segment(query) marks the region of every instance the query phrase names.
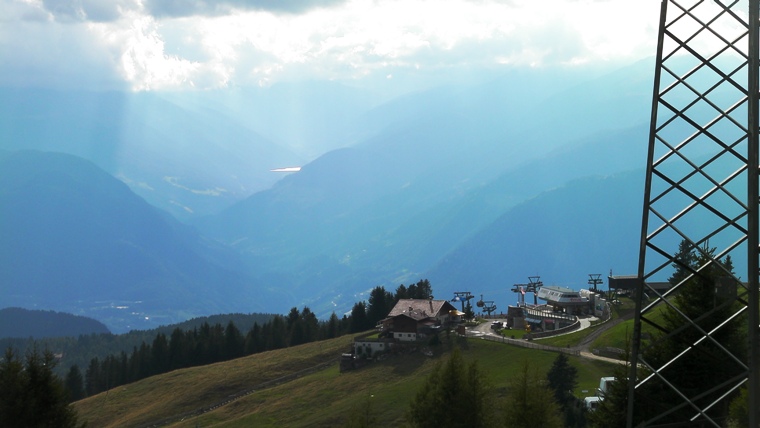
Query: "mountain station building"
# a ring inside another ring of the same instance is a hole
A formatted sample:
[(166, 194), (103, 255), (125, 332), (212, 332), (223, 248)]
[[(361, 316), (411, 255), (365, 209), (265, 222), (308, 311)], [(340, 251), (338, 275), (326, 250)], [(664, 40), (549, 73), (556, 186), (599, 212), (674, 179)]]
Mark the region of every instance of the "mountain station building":
[(537, 295), (538, 299), (545, 300), (549, 306), (552, 306), (554, 311), (559, 312), (563, 312), (569, 315), (574, 315), (583, 314), (588, 312), (590, 303), (588, 297), (582, 297), (578, 291), (569, 288), (558, 286), (544, 286), (539, 289)]

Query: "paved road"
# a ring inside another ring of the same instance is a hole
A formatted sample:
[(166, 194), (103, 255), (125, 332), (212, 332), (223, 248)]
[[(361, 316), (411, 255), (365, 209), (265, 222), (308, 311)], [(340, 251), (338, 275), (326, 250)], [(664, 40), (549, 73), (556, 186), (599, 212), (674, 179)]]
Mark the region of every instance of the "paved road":
[[(604, 331), (619, 323), (630, 317), (624, 317), (613, 321), (609, 321), (583, 339), (580, 344), (570, 349), (578, 352), (581, 357), (603, 361), (618, 364), (625, 364), (627, 361), (609, 358), (596, 355), (590, 352), (589, 348), (591, 343)], [(513, 343), (519, 345), (517, 342), (525, 342), (525, 339), (514, 339), (506, 338), (496, 333), (491, 328), (491, 321), (499, 321), (506, 322), (506, 319), (492, 319), (473, 327), (465, 329), (467, 337), (475, 337), (488, 336), (498, 338), (505, 343)], [(572, 331), (574, 332), (591, 327), (591, 321), (596, 318), (583, 318), (579, 329)], [(563, 348), (547, 345), (543, 346), (562, 352)], [(541, 344), (540, 340), (534, 340), (533, 343)]]

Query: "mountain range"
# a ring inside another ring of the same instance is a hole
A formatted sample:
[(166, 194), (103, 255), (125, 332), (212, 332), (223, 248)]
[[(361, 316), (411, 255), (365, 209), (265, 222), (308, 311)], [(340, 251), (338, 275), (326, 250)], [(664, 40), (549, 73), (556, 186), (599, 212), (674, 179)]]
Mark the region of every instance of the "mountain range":
[[(70, 311), (95, 317), (117, 331), (221, 312), (285, 312), (290, 307), (307, 305), (321, 316), (346, 312), (377, 284), (393, 291), (398, 285), (429, 277), (439, 299), (463, 288), (507, 306), (511, 284), (526, 282), (528, 276), (541, 275), (544, 283), (583, 287), (589, 273), (634, 273), (638, 248), (651, 90), (651, 63), (647, 60), (610, 74), (562, 76), (546, 72), (516, 72), (484, 83), (412, 93), (394, 100), (336, 85), (280, 88), (268, 94), (269, 110), (239, 93), (183, 95), (113, 94), (86, 97), (78, 108), (65, 108), (79, 95), (37, 90), (12, 95), (25, 100), (25, 107), (13, 110), (8, 101), (1, 102), (4, 151), (0, 156), (0, 234), (3, 238), (0, 289), (10, 299), (8, 305)], [(311, 107), (315, 116), (286, 126), (288, 105), (298, 119)], [(315, 143), (306, 149), (301, 125), (313, 127)], [(277, 176), (270, 168), (301, 165), (300, 172)], [(327, 114), (313, 108), (318, 99), (339, 107)], [(119, 108), (122, 126), (114, 128)], [(267, 130), (262, 118), (276, 122)]]
[(0, 309), (0, 339), (13, 337), (39, 339), (43, 338), (86, 335), (93, 334), (110, 334), (108, 328), (102, 323), (92, 318), (51, 311), (30, 310), (12, 307)]
[(251, 296), (264, 294), (251, 287), (241, 269), (242, 263), (236, 253), (201, 236), (190, 227), (181, 223), (136, 195), (123, 183), (88, 161), (68, 154), (30, 151), (0, 152), (0, 206), (2, 210), (0, 258), (0, 282), (5, 305), (32, 308), (51, 309), (92, 316), (120, 331), (188, 318), (197, 312), (222, 313), (224, 307), (260, 307)]

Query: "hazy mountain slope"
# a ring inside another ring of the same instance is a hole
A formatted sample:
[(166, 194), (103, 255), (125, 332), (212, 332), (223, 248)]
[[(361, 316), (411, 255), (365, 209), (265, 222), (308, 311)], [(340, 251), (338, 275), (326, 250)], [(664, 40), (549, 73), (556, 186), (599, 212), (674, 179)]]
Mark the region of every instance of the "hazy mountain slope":
[(398, 154), (399, 167), (439, 167), (436, 158), (446, 161), (451, 174), (471, 176), (473, 168), (490, 178), (501, 171), (500, 159), (507, 156), (523, 159), (541, 154), (564, 141), (582, 136), (591, 122), (599, 129), (614, 128), (628, 120), (628, 111), (638, 111), (638, 100), (651, 92), (639, 90), (641, 77), (652, 74), (647, 61), (602, 78), (580, 70), (508, 70), (502, 77), (478, 84), (464, 80), (461, 85), (411, 93), (391, 101), (386, 94), (329, 82), (309, 82), (252, 89), (232, 88), (226, 90), (179, 93), (58, 91), (32, 88), (0, 88), (0, 149), (34, 149), (70, 153), (89, 160), (130, 185), (137, 194), (183, 221), (199, 216), (215, 213), (258, 191), (265, 190), (282, 177), (270, 169), (304, 164), (332, 149), (363, 144)]
[(104, 321), (114, 330), (142, 326), (166, 323), (191, 317), (222, 312), (264, 310), (265, 293), (255, 288), (236, 271), (239, 262), (235, 253), (202, 238), (190, 228), (179, 223), (132, 193), (127, 186), (86, 161), (69, 155), (28, 151), (3, 153), (0, 158), (0, 228), (3, 244), (0, 248), (0, 288), (6, 305), (44, 308), (86, 314)]
[(536, 86), (536, 98), (524, 98), (532, 89), (506, 77), (475, 87), (433, 90), (392, 102), (374, 111), (389, 126), (357, 145), (328, 153), (308, 164), (299, 172), (217, 215), (196, 222), (204, 233), (240, 249), (261, 283), (277, 283), (288, 289), (294, 302), (306, 302), (322, 309), (349, 304), (356, 300), (355, 294), (379, 284), (395, 287), (398, 283), (416, 281), (446, 254), (515, 205), (576, 178), (596, 174), (610, 174), (644, 165), (649, 97), (648, 63), (640, 63), (626, 69), (553, 92)]
[(630, 168), (637, 158), (644, 162), (646, 154), (645, 138), (647, 127), (643, 125), (617, 132), (601, 133), (571, 146), (556, 150), (545, 157), (514, 167), (487, 184), (465, 192), (453, 192), (449, 200), (433, 205), (413, 216), (404, 216), (403, 212), (395, 219), (397, 226), (386, 240), (394, 242), (392, 248), (384, 254), (388, 259), (379, 264), (395, 265), (411, 272), (416, 276), (422, 275), (429, 267), (476, 232), (488, 226), (511, 208), (547, 190), (561, 186), (568, 181), (591, 174), (612, 174)]
[[(374, 132), (363, 123), (359, 124), (359, 118), (366, 117), (368, 111), (388, 100), (388, 94), (374, 90), (351, 87), (333, 81), (308, 81), (304, 82), (281, 82), (270, 86), (251, 88), (240, 87), (203, 93), (179, 92), (165, 95), (173, 102), (193, 111), (203, 111), (212, 109), (244, 125), (260, 135), (279, 144), (309, 161), (329, 151), (347, 146)], [(373, 115), (373, 123), (383, 126), (385, 121)]]
[(65, 313), (51, 311), (31, 310), (19, 308), (5, 308), (0, 310), (0, 338), (38, 338), (73, 336), (104, 333), (111, 333), (103, 323), (91, 318)]
[(216, 212), (258, 190), (266, 189), (282, 176), (269, 171), (274, 168), (299, 164), (306, 159), (284, 146), (258, 134), (245, 123), (214, 107), (213, 103), (201, 101), (214, 94), (197, 94), (199, 106), (181, 104), (158, 93), (84, 92), (65, 92), (28, 88), (18, 89), (0, 88), (0, 149), (33, 149), (68, 153), (87, 159), (128, 184), (133, 191), (152, 203), (181, 219)]
[[(610, 270), (619, 274), (634, 274), (637, 265), (642, 211), (644, 170), (638, 170), (609, 176), (579, 179), (559, 188), (544, 193), (515, 207), (445, 257), (426, 274), (444, 296), (462, 288), (486, 290), (493, 296), (506, 296), (506, 292), (514, 283), (526, 283), (529, 276), (540, 275), (546, 285), (556, 284), (576, 288), (585, 287), (590, 273), (600, 273), (606, 276)], [(510, 297), (510, 303), (517, 300)]]

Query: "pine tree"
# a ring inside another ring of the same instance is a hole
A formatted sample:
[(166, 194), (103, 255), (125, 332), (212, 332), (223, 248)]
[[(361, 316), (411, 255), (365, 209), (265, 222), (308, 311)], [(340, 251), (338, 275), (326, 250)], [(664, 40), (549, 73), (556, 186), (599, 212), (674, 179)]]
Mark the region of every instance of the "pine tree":
[(728, 426), (732, 428), (747, 428), (749, 425), (749, 410), (748, 405), (749, 401), (748, 396), (748, 388), (745, 386), (730, 404), (729, 417), (729, 421)]
[[(703, 334), (688, 323), (687, 318), (696, 324), (735, 356), (746, 356), (746, 319), (740, 315), (714, 332), (713, 330), (729, 318), (734, 311), (731, 288), (738, 285), (732, 277), (733, 265), (730, 257), (713, 263), (715, 249), (706, 244), (698, 252), (686, 241), (681, 241), (673, 264), (674, 272), (668, 281), (680, 287), (671, 301), (678, 311), (666, 305), (663, 310), (663, 331), (654, 331), (650, 342), (642, 344), (641, 357), (654, 367), (665, 367), (661, 372), (671, 385), (701, 406), (711, 403), (726, 391), (719, 390), (707, 395), (702, 393), (740, 374), (741, 370), (712, 340), (699, 340)], [(701, 426), (702, 420), (691, 420), (697, 411), (685, 403), (682, 397), (655, 377), (636, 389), (634, 425), (650, 420), (656, 415), (662, 416), (656, 423), (661, 424), (690, 422), (690, 426)], [(626, 423), (628, 399), (628, 371), (621, 368), (614, 375), (619, 381), (613, 382), (598, 409), (589, 416), (596, 427), (616, 427)], [(729, 411), (728, 400), (722, 400), (723, 404), (711, 407), (708, 411), (713, 420), (726, 420)], [(638, 377), (645, 378), (648, 373), (641, 372)]]
[(169, 368), (174, 369), (188, 367), (189, 363), (190, 354), (187, 344), (186, 336), (180, 328), (175, 328), (171, 334), (169, 342)]
[[(703, 331), (710, 332), (730, 317), (735, 310), (731, 302), (732, 293), (720, 292), (721, 287), (736, 287), (736, 283), (731, 284), (732, 280), (725, 281), (734, 270), (730, 257), (718, 263), (707, 264), (711, 260), (715, 260), (714, 249), (705, 244), (699, 251), (690, 250), (689, 254), (682, 254), (690, 248), (684, 241), (679, 247), (678, 262), (674, 264), (675, 271), (669, 280), (674, 284), (683, 283), (672, 301), (679, 311), (667, 306), (663, 313), (665, 332), (654, 336), (654, 346), (644, 350), (643, 357), (657, 368), (664, 365), (685, 349), (690, 350), (681, 356), (662, 373), (682, 393), (688, 397), (695, 397), (715, 386), (739, 374), (742, 370), (711, 340), (698, 341), (703, 334), (688, 323), (684, 316), (699, 326)], [(641, 388), (637, 398), (639, 404), (636, 416), (648, 420), (647, 415), (666, 412), (685, 402), (672, 389), (652, 384)], [(747, 355), (746, 347), (745, 318), (741, 316), (709, 335), (734, 355), (741, 356)], [(689, 405), (670, 415), (660, 422), (689, 420), (696, 413)], [(726, 418), (729, 409), (727, 405), (711, 407), (711, 417), (721, 420)], [(697, 401), (707, 403), (716, 399), (722, 392), (705, 395)]]
[(417, 282), (416, 287), (417, 289), (414, 297), (412, 298), (419, 299), (431, 299), (434, 297), (432, 287), (428, 279), (424, 279)]
[(385, 318), (391, 310), (394, 304), (394, 299), (392, 294), (386, 291), (384, 287), (378, 286), (373, 289), (370, 293), (368, 301), (367, 314), (368, 324), (372, 326), (376, 325), (381, 320)]
[(574, 398), (572, 391), (577, 385), (577, 369), (570, 364), (567, 356), (563, 353), (559, 353), (555, 359), (552, 366), (547, 374), (547, 379), (549, 387), (554, 391), (554, 395), (556, 400), (564, 410), (571, 404)]
[(70, 402), (76, 401), (81, 399), (85, 397), (84, 384), (84, 379), (80, 370), (76, 364), (70, 367), (69, 371), (66, 376), (65, 385), (69, 395)]
[(21, 417), (20, 413), (25, 409), (24, 397), (28, 382), (24, 374), (25, 369), (23, 363), (19, 361), (12, 349), (8, 347), (0, 363), (0, 426), (13, 426), (13, 423)]
[(256, 321), (253, 326), (246, 336), (245, 343), (245, 354), (248, 355), (265, 351), (264, 342), (262, 336), (262, 329)]
[(628, 382), (628, 374), (629, 365), (619, 365), (614, 369), (613, 376), (617, 379), (609, 384), (603, 400), (599, 402), (597, 409), (589, 413), (588, 418), (591, 426), (598, 428), (614, 428), (625, 427), (627, 422)]
[(327, 323), (327, 332), (325, 338), (328, 339), (337, 337), (341, 334), (340, 329), (340, 320), (334, 312), (332, 312), (330, 317)]
[(367, 316), (366, 309), (366, 305), (364, 301), (356, 303), (355, 304), (352, 309), (351, 314), (351, 321), (350, 332), (353, 333), (364, 331), (370, 328), (369, 322)]
[(269, 335), (267, 338), (267, 350), (271, 350), (285, 348), (287, 345), (287, 327), (286, 322), (282, 316), (276, 315), (270, 322), (270, 328)]
[(316, 316), (308, 307), (304, 307), (301, 313), (301, 321), (303, 325), (304, 331), (304, 335), (305, 343), (309, 343), (318, 340), (318, 336), (319, 326), (320, 322)]
[(165, 373), (169, 368), (169, 346), (166, 337), (163, 333), (158, 333), (154, 340), (151, 349), (151, 368), (152, 366), (151, 374), (156, 374)]
[(526, 361), (519, 372), (511, 379), (505, 406), (505, 426), (513, 428), (530, 428), (534, 427), (555, 428), (561, 428), (563, 424), (559, 406), (555, 401), (551, 399), (554, 395), (552, 390), (543, 383), (543, 377), (536, 371), (531, 369), (530, 364)]
[(464, 315), (466, 319), (473, 319), (475, 315), (471, 302), (468, 299), (465, 304), (464, 311), (465, 315)]
[(413, 426), (425, 428), (452, 427), (471, 427), (475, 428), (489, 426), (491, 406), (487, 405), (486, 400), (489, 387), (476, 362), (466, 365), (458, 348), (454, 348), (448, 360), (444, 363), (439, 361), (420, 390), (414, 398), (407, 414), (407, 419)]
[(399, 300), (404, 299), (410, 298), (409, 295), (407, 287), (403, 284), (401, 284), (396, 290), (394, 296), (394, 303), (398, 302)]
[(13, 351), (8, 349), (0, 364), (0, 426), (17, 427), (77, 427), (77, 414), (70, 405), (64, 384), (53, 372), (56, 362), (53, 354), (48, 351), (39, 353), (36, 348), (27, 354), (23, 363), (18, 359)]
[(239, 330), (231, 320), (228, 323), (224, 333), (224, 340), (223, 359), (227, 360), (237, 358), (243, 355), (244, 340)]
[(96, 357), (90, 360), (90, 362), (86, 370), (85, 381), (85, 387), (87, 395), (90, 396), (94, 395), (104, 390), (101, 373), (101, 365), (99, 359)]

